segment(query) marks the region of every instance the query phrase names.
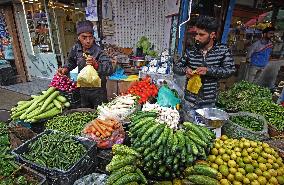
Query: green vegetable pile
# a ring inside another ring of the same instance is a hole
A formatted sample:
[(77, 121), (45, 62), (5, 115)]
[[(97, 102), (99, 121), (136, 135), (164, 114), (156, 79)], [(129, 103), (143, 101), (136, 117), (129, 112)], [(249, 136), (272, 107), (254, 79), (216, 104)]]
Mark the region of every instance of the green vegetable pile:
[(253, 131), (262, 131), (263, 129), (264, 122), (261, 120), (251, 116), (232, 116), (231, 115), (230, 120), (233, 122), (245, 128), (249, 129)]
[(173, 179), (177, 177), (182, 177), (183, 170), (188, 166), (192, 165), (193, 162), (198, 159), (206, 159), (216, 135), (206, 128), (194, 124), (189, 122), (184, 123), (185, 130), (179, 130), (175, 131), (165, 124), (160, 124), (155, 120), (157, 115), (153, 112), (148, 112), (140, 113), (140, 112), (130, 118), (131, 122), (129, 132), (133, 148), (142, 154), (142, 163), (145, 171), (149, 176), (167, 179)]
[(15, 184), (22, 185), (29, 184), (24, 176), (15, 177), (13, 174), (21, 168), (14, 162), (14, 158), (10, 153), (10, 144), (8, 132), (8, 127), (7, 129), (6, 123), (0, 122), (0, 169), (0, 185)]
[(141, 157), (139, 153), (133, 149), (124, 145), (116, 144), (112, 147), (112, 151), (114, 155), (114, 156), (111, 161), (106, 167), (106, 170), (111, 173), (106, 183), (106, 185), (121, 185), (132, 184), (134, 185), (140, 183), (147, 184), (147, 180), (141, 171), (138, 167), (140, 163), (139, 161)]
[(77, 162), (78, 162), (83, 155), (87, 152), (86, 148), (81, 144), (70, 136), (59, 133), (50, 133), (43, 136), (39, 138), (34, 142), (28, 145), (28, 150), (23, 155), (23, 157), (39, 165), (49, 168), (55, 168), (63, 170), (67, 170)]
[(228, 111), (241, 111), (254, 113), (259, 114), (264, 116), (268, 123), (274, 125), (276, 129), (280, 131), (284, 131), (284, 107), (280, 106), (272, 101), (272, 96), (269, 89), (261, 87), (251, 83), (247, 82), (241, 82), (236, 84), (230, 89), (227, 91), (219, 93), (217, 104), (220, 108), (224, 108)]
[(63, 132), (65, 132), (72, 135), (80, 135), (86, 124), (93, 120), (97, 117), (97, 114), (96, 113), (86, 112), (76, 112), (66, 115), (57, 116), (45, 123), (45, 127), (49, 129), (56, 130)]

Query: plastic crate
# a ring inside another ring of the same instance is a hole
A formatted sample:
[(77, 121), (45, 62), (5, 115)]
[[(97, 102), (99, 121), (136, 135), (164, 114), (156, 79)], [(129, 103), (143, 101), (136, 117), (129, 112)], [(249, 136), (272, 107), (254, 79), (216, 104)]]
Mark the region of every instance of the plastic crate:
[(111, 161), (113, 156), (112, 154), (112, 150), (110, 149), (98, 149), (97, 156), (98, 160), (98, 164), (96, 168), (96, 170), (97, 172), (102, 173), (109, 174), (106, 170), (106, 165), (108, 165)]
[[(85, 146), (87, 150), (86, 154), (82, 156), (80, 160), (66, 171), (58, 169), (52, 169), (41, 166), (22, 157), (21, 154), (22, 154), (28, 150), (28, 146), (31, 142), (32, 143), (44, 135), (49, 134), (56, 132), (58, 133), (58, 131), (48, 130), (46, 130), (46, 131), (38, 135), (32, 139), (26, 142), (17, 148), (12, 151), (12, 154), (15, 155), (16, 161), (17, 161), (22, 164), (24, 164), (37, 171), (41, 173), (47, 177), (47, 182), (50, 184), (61, 185), (67, 185), (72, 184), (78, 179), (82, 177), (87, 174), (91, 173), (91, 171), (97, 164), (97, 160), (96, 156), (97, 152), (96, 143), (85, 138), (73, 136), (74, 140), (78, 141)], [(60, 133), (64, 134), (65, 133), (59, 132)]]
[(60, 94), (65, 97), (66, 97), (68, 101), (70, 104), (69, 110), (70, 109), (75, 109), (79, 107), (80, 107), (81, 103), (81, 101), (80, 90), (78, 89), (75, 90), (71, 92), (68, 92), (60, 91)]

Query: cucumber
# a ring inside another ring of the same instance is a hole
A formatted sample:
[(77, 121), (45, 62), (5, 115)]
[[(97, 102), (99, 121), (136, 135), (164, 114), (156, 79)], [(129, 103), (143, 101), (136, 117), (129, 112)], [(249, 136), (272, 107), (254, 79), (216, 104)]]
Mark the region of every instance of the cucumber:
[(188, 137), (188, 143), (190, 144), (192, 151), (193, 154), (196, 155), (198, 154), (198, 149), (195, 143)]
[(208, 135), (208, 137), (209, 135), (212, 140), (216, 138), (216, 137), (215, 133), (210, 130), (207, 128), (202, 126), (198, 126), (200, 129), (202, 131)]
[(170, 132), (172, 129), (167, 126), (165, 127), (166, 129), (163, 136), (162, 143), (164, 146), (167, 142), (168, 136)]
[(172, 153), (175, 153), (177, 151), (178, 147), (178, 138), (176, 132), (173, 136), (172, 150)]
[(106, 171), (111, 172), (119, 169), (125, 166), (130, 164), (134, 164), (136, 161), (136, 156), (130, 155), (128, 156), (124, 156), (122, 159), (118, 160), (114, 160), (116, 161), (112, 160), (106, 167)]
[(174, 132), (172, 128), (171, 130), (168, 137), (167, 143), (167, 147), (171, 148), (173, 145), (173, 138)]
[(131, 182), (137, 182), (141, 180), (141, 178), (139, 174), (135, 173), (130, 173), (128, 174), (127, 174), (118, 179), (113, 185), (124, 185)]
[(133, 149), (129, 147), (125, 146), (127, 145), (118, 144), (114, 144), (112, 147), (112, 153), (116, 155), (133, 155), (137, 157), (141, 157), (141, 155)]
[(187, 131), (187, 136), (196, 143), (204, 147), (207, 147), (207, 144), (197, 136), (194, 132), (190, 131)]
[(196, 124), (189, 122), (184, 122), (183, 125), (187, 128), (192, 131), (201, 139), (206, 143), (208, 143), (210, 141), (210, 137), (205, 134), (204, 133)]
[(188, 155), (189, 154), (193, 151), (192, 150), (191, 146), (188, 140), (190, 139), (186, 136), (184, 136), (185, 141), (186, 145), (185, 143), (187, 151)]
[(137, 134), (137, 138), (141, 138), (143, 135), (143, 133), (144, 135), (146, 131), (151, 128), (154, 124), (152, 121), (147, 123), (142, 127), (140, 127), (142, 128), (138, 130)]
[(156, 141), (162, 133), (164, 129), (165, 125), (164, 124), (160, 124), (156, 130), (153, 134), (151, 138), (151, 142), (154, 142), (152, 143), (156, 142)]
[(132, 173), (136, 171), (136, 167), (130, 165), (126, 165), (128, 166), (123, 167), (117, 171), (111, 174), (107, 180), (106, 185), (111, 185), (121, 177), (127, 174)]
[(187, 176), (187, 179), (191, 182), (197, 185), (218, 185), (218, 181), (217, 180), (207, 176), (201, 175), (191, 175)]
[(139, 121), (135, 126), (130, 128), (129, 131), (132, 133), (134, 133), (146, 123), (147, 123), (154, 120), (154, 118), (150, 117), (149, 118), (145, 118), (145, 119)]
[(138, 168), (137, 167), (136, 171), (138, 175), (139, 175), (141, 180), (143, 184), (147, 184), (147, 180), (140, 169)]
[(156, 141), (152, 146), (152, 149), (156, 149), (156, 147), (160, 146), (160, 145), (162, 142), (164, 138), (164, 136), (167, 131), (167, 127), (165, 126), (163, 131), (160, 135), (158, 139)]
[(208, 166), (204, 165), (203, 165), (197, 164), (199, 165), (195, 165), (194, 168), (195, 173), (199, 175), (203, 175), (208, 176), (212, 178), (217, 178), (218, 172), (217, 170)]
[(183, 149), (185, 147), (185, 143), (184, 132), (183, 132), (180, 130), (179, 129), (176, 133), (178, 140), (178, 146), (182, 151), (182, 147)]
[(191, 154), (187, 154), (186, 159), (186, 165), (188, 166), (192, 165), (192, 164), (194, 160), (193, 155)]
[(153, 121), (154, 126), (153, 124), (143, 135), (141, 139), (141, 142), (145, 142), (146, 140), (150, 140), (150, 137), (157, 128), (159, 125), (159, 124), (155, 122), (155, 124)]

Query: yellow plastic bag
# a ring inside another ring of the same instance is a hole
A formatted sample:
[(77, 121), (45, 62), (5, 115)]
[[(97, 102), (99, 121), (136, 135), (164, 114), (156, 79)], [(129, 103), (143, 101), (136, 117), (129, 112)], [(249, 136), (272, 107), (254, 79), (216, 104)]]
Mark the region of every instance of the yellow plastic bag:
[(192, 76), (188, 81), (187, 86), (187, 90), (191, 92), (191, 93), (198, 94), (199, 91), (202, 86), (202, 84), (201, 80), (200, 75), (196, 75), (196, 74)]
[(78, 75), (77, 82), (77, 86), (80, 87), (101, 87), (101, 80), (99, 76), (98, 75), (97, 71), (91, 65), (87, 65), (82, 69)]

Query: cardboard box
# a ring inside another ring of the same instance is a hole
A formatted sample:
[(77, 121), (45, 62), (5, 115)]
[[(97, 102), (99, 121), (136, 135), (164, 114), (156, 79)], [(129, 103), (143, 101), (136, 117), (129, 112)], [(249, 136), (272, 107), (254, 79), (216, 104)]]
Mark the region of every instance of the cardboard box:
[(128, 88), (134, 83), (136, 82), (131, 82), (115, 80), (107, 80), (107, 96), (108, 100), (114, 99), (113, 98), (117, 95), (119, 95), (123, 93), (126, 93)]

